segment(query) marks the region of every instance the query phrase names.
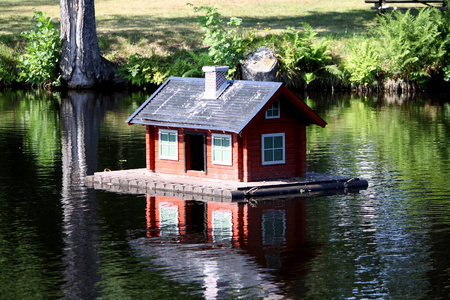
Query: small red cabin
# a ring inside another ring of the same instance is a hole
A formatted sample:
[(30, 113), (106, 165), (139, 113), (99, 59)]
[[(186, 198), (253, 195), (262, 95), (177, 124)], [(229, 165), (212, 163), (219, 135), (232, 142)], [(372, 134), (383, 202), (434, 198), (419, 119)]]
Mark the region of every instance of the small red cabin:
[(171, 77), (127, 119), (127, 123), (146, 125), (146, 161), (147, 169), (159, 173), (191, 176), (244, 182), (299, 177), (303, 177), (306, 172), (306, 126), (313, 124), (326, 127), (325, 121), (281, 83), (273, 82), (226, 80), (227, 67), (215, 66), (207, 66), (203, 68), (206, 79)]

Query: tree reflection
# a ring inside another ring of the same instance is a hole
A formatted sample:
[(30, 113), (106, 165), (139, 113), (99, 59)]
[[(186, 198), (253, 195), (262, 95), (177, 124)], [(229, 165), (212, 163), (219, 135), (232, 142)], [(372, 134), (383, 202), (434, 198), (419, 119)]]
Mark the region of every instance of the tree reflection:
[(63, 262), (65, 269), (64, 273), (66, 281), (63, 290), (65, 297), (69, 299), (93, 299), (99, 296), (99, 292), (95, 287), (96, 283), (100, 281), (99, 268), (99, 257), (96, 247), (99, 242), (97, 205), (94, 191), (86, 188), (84, 184), (84, 179), (87, 174), (92, 174), (96, 168), (100, 124), (109, 101), (103, 101), (101, 96), (93, 92), (77, 92), (71, 91), (62, 101), (61, 115), (62, 129), (62, 171), (63, 177), (62, 192), (64, 244), (65, 242)]
[(443, 225), (448, 227), (448, 203), (449, 187), (448, 182), (450, 149), (449, 145), (450, 127), (447, 100), (422, 96), (417, 98), (393, 96), (380, 99), (374, 96), (350, 98), (317, 107), (322, 116), (331, 124), (320, 133), (311, 128), (308, 139), (310, 147), (308, 161), (312, 170), (327, 173), (359, 174), (370, 182), (368, 190), (362, 192), (357, 202), (353, 202), (348, 199), (332, 201), (328, 198), (320, 206), (318, 201), (311, 202), (323, 218), (318, 233), (328, 232), (322, 258), (315, 261), (316, 274), (309, 275), (310, 297), (315, 297), (334, 291), (333, 297), (366, 297), (373, 294), (382, 297), (404, 297), (423, 298), (428, 294), (434, 296), (448, 293), (436, 279), (448, 280), (448, 267), (441, 248), (445, 238), (439, 238), (436, 229)]

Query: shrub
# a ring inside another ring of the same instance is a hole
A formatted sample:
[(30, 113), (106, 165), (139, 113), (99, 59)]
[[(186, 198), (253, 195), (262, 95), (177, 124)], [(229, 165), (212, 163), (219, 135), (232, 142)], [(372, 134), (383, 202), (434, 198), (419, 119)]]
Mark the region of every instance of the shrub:
[(201, 51), (181, 51), (176, 55), (174, 55), (176, 58), (174, 62), (170, 67), (170, 72), (171, 76), (194, 77), (204, 77), (203, 69), (202, 71), (203, 66), (212, 65), (213, 63), (212, 59), (207, 52)]
[(348, 42), (347, 47), (348, 51), (345, 58), (342, 62), (342, 67), (347, 75), (347, 80), (354, 85), (378, 85), (378, 79), (381, 69), (380, 55), (374, 41), (369, 39), (365, 40), (358, 39)]
[(59, 31), (55, 29), (50, 17), (45, 17), (44, 13), (40, 12), (35, 12), (33, 19), (33, 29), (27, 32), (21, 34), (27, 41), (25, 48), (25, 52), (19, 58), (18, 68), (20, 69), (20, 79), (29, 83), (41, 85), (46, 84), (57, 84), (59, 60), (60, 56), (60, 46)]
[(129, 81), (133, 84), (139, 86), (144, 86), (148, 84), (161, 84), (168, 76), (168, 72), (163, 69), (165, 65), (164, 63), (164, 58), (153, 53), (152, 57), (150, 58), (145, 57), (139, 54), (135, 54), (130, 56), (128, 63), (121, 67), (119, 71), (120, 76), (125, 79)]
[(393, 78), (407, 78), (416, 80), (420, 83), (424, 83), (431, 74), (440, 68), (445, 54), (445, 43), (440, 30), (443, 25), (443, 20), (442, 15), (437, 9), (427, 9), (418, 11), (417, 16), (412, 15), (409, 10), (404, 13), (397, 11), (379, 18), (380, 25), (375, 30), (375, 35), (379, 40), (379, 47), (380, 57), (383, 64), (383, 71), (389, 76)]
[(211, 65), (212, 63), (211, 59), (206, 52), (197, 52), (184, 50), (165, 57), (157, 55), (154, 52), (151, 57), (147, 57), (137, 54), (130, 56), (129, 62), (122, 67), (119, 72), (120, 76), (135, 85), (140, 86), (144, 86), (150, 84), (154, 84), (158, 85), (164, 82), (169, 76), (196, 77), (202, 77), (203, 75), (202, 67), (205, 65)]
[(278, 52), (280, 63), (280, 72), (284, 74), (285, 80), (289, 83), (295, 82), (298, 76), (301, 76), (305, 81), (308, 84), (315, 79), (318, 75), (332, 59), (329, 53), (328, 44), (325, 40), (315, 41), (315, 39), (317, 34), (308, 23), (303, 23), (303, 30), (301, 31), (291, 27), (287, 27), (282, 37), (276, 36), (272, 36), (272, 41)]
[(448, 9), (443, 12), (442, 17), (443, 15), (443, 20), (441, 28), (442, 35), (445, 40), (445, 52), (444, 61), (443, 65), (445, 66), (442, 71), (443, 71), (443, 79), (446, 81), (450, 81), (450, 25), (449, 27), (450, 21), (450, 10)]
[(12, 50), (0, 43), (0, 85), (9, 85), (17, 81), (17, 73), (15, 69), (15, 63), (14, 54)]
[(380, 78), (409, 79), (424, 84), (429, 77), (442, 71), (446, 80), (450, 80), (450, 48), (449, 12), (442, 13), (432, 9), (420, 11), (416, 14), (396, 11), (379, 17), (379, 24), (373, 31), (371, 37), (357, 37), (346, 44), (343, 59), (336, 57), (333, 61), (327, 40), (317, 38), (317, 34), (309, 24), (303, 23), (300, 30), (288, 26), (282, 35), (271, 35), (255, 38), (255, 31), (241, 29), (242, 19), (232, 17), (226, 22), (217, 11), (216, 6), (203, 5), (193, 8), (195, 12), (205, 13), (198, 18), (204, 32), (203, 44), (208, 47), (206, 51), (180, 51), (165, 57), (154, 55), (147, 57), (136, 55), (131, 56), (129, 61), (121, 70), (121, 75), (136, 85), (159, 84), (163, 82), (170, 76), (203, 77), (202, 66), (212, 64), (230, 66), (229, 77), (233, 75), (247, 53), (260, 46), (271, 47), (276, 51), (280, 64), (279, 74), (285, 83), (295, 86), (301, 78), (308, 84), (320, 77), (328, 81), (337, 79), (345, 83), (349, 82), (353, 85), (378, 85)]
[(231, 17), (228, 22), (225, 22), (217, 11), (217, 7), (215, 6), (203, 5), (199, 7), (194, 7), (194, 12), (205, 12), (205, 16), (199, 16), (198, 20), (202, 25), (201, 29), (205, 32), (203, 42), (204, 45), (209, 47), (208, 49), (208, 53), (214, 64), (229, 66), (228, 76), (232, 76), (244, 57), (251, 48), (250, 46), (253, 40), (253, 32), (243, 30), (239, 27), (242, 23), (242, 19), (234, 17)]

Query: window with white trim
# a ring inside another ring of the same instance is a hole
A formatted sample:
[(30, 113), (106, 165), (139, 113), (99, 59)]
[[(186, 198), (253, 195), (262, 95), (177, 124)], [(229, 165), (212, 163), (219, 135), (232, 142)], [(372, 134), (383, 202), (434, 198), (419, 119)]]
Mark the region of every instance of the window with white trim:
[(232, 165), (232, 139), (231, 135), (217, 134), (212, 134), (212, 160), (213, 164)]
[(268, 119), (280, 118), (280, 102), (281, 101), (277, 100), (271, 105), (272, 106), (268, 108), (265, 113), (265, 118)]
[(160, 129), (159, 132), (159, 158), (163, 159), (178, 160), (178, 132), (175, 130), (170, 130)]
[(285, 163), (285, 133), (276, 133), (274, 134), (262, 134), (261, 143), (262, 141), (262, 164), (264, 165), (277, 164), (281, 164)]

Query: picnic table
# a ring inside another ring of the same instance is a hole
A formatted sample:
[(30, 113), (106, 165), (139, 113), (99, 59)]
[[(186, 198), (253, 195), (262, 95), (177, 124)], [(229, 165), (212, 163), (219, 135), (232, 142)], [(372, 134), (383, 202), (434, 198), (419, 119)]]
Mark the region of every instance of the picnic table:
[[(448, 1), (442, 0), (384, 0), (365, 0), (365, 3), (370, 3), (375, 5), (370, 9), (375, 9), (381, 12), (388, 10), (406, 10), (411, 9), (411, 10), (423, 8), (432, 8), (441, 9), (441, 10), (446, 8), (446, 2)], [(409, 6), (404, 6), (408, 4)], [(412, 4), (415, 6), (411, 6)]]

